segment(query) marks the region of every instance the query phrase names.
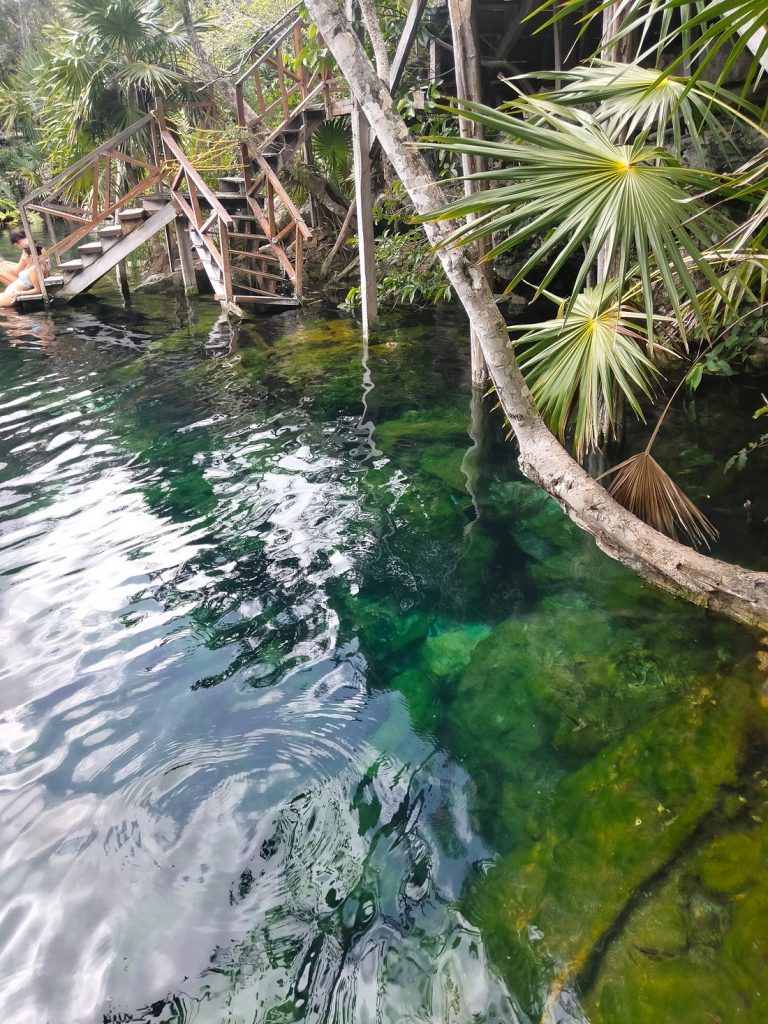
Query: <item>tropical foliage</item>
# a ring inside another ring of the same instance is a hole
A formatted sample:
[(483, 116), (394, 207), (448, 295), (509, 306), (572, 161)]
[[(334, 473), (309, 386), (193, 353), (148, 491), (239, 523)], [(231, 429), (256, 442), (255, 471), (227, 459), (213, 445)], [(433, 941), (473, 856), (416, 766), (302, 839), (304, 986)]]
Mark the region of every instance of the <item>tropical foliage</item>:
[(167, 94), (190, 81), (185, 64), (185, 39), (180, 22), (169, 18), (160, 0), (64, 0), (58, 23), (48, 26), (45, 44), (37, 51), (28, 51), (0, 89), (0, 128), (34, 136), (44, 150), (51, 170), (58, 170), (137, 119), (155, 96)]
[[(676, 353), (692, 390), (707, 372), (732, 372), (730, 363), (748, 350), (738, 344), (752, 311), (764, 307), (768, 282), (768, 134), (763, 125), (762, 108), (751, 89), (768, 67), (768, 35), (764, 0), (708, 0), (694, 5), (677, 0), (617, 0), (613, 3), (568, 0), (541, 8), (550, 22), (576, 12), (586, 27), (598, 21), (605, 32), (598, 52), (588, 64), (538, 77), (557, 82), (556, 90), (526, 97), (518, 79), (507, 80), (517, 95), (500, 109), (453, 100), (448, 108), (483, 127), (484, 140), (426, 138), (424, 146), (485, 157), (487, 169), (471, 177), (480, 183), (475, 192), (443, 207), (437, 217), (461, 220), (445, 244), (466, 244), (491, 236), (492, 258), (527, 244), (508, 287), (533, 285), (535, 296), (569, 271), (574, 284), (553, 319), (514, 329), (519, 362), (543, 415), (560, 438), (571, 438), (576, 456), (604, 445), (616, 423), (619, 396), (640, 417), (655, 375), (652, 358), (659, 345)], [(613, 496), (665, 533), (685, 533), (696, 543), (707, 543), (713, 529), (649, 454), (661, 421), (646, 450), (614, 468)], [(742, 89), (726, 89), (724, 84), (743, 55), (749, 54)], [(635, 61), (606, 60), (622, 47), (635, 46)], [(758, 152), (748, 160), (739, 155), (745, 136)]]

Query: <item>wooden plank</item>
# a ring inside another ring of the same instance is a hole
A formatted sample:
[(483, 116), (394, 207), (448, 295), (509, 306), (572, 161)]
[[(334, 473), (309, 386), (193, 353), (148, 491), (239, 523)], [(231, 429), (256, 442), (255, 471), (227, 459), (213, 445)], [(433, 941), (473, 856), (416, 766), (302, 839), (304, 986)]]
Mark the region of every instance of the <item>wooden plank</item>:
[(52, 214), (66, 220), (82, 224), (85, 223), (90, 223), (90, 218), (82, 215), (71, 212), (71, 208), (63, 208), (50, 203), (42, 204), (33, 204), (27, 204), (26, 209), (30, 212), (37, 212), (44, 215), (48, 214)]
[(193, 259), (193, 252), (188, 230), (183, 218), (178, 217), (175, 221), (175, 228), (178, 252), (184, 290), (186, 295), (197, 294), (197, 285)]
[[(311, 105), (313, 100), (321, 94), (324, 87), (322, 81), (308, 94), (303, 101), (290, 111), (289, 123), (293, 121), (301, 115), (307, 107)], [(262, 141), (261, 145), (265, 148), (286, 130), (286, 122), (284, 122)]]
[(249, 295), (247, 296), (236, 294), (233, 299), (239, 304), (244, 303), (251, 303), (269, 305), (280, 305), (289, 308), (300, 306), (300, 300), (294, 297), (289, 296), (267, 295)]
[(288, 103), (288, 98), (286, 94), (285, 77), (285, 71), (282, 60), (281, 50), (279, 44), (274, 47), (277, 73), (284, 120), (289, 120), (290, 111)]
[(163, 144), (168, 148), (179, 163), (184, 169), (188, 182), (194, 182), (195, 186), (204, 197), (211, 207), (227, 225), (231, 225), (232, 219), (183, 152), (166, 129), (160, 132)]
[(298, 23), (293, 26), (293, 35), (294, 51), (299, 70), (299, 79), (303, 98), (307, 96), (307, 78), (306, 69), (300, 62), (301, 54), (304, 48), (303, 28), (303, 24)]
[[(293, 268), (284, 251), (279, 245), (273, 245), (271, 249), (291, 281), (295, 278)], [(253, 200), (249, 198), (248, 203), (251, 208), (255, 218), (261, 229), (270, 238), (269, 226), (260, 208)]]
[(297, 232), (295, 242), (295, 276), (294, 287), (297, 298), (301, 299), (303, 292), (303, 251), (304, 241), (302, 235)]
[(174, 203), (187, 219), (188, 223), (194, 228), (197, 235), (201, 240), (199, 245), (194, 241), (194, 237), (191, 236), (194, 245), (198, 252), (202, 248), (207, 251), (209, 255), (216, 263), (219, 269), (222, 269), (221, 257), (218, 251), (208, 237), (200, 234), (195, 220), (194, 213), (184, 197), (177, 192), (172, 199)]
[(60, 189), (77, 178), (93, 159), (112, 149), (116, 148), (129, 139), (152, 120), (151, 115), (147, 114), (132, 125), (125, 129), (102, 144), (90, 153), (31, 192), (22, 200), (20, 205), (26, 206), (34, 199), (56, 188)]
[[(245, 267), (237, 265), (232, 267), (232, 274), (244, 274), (251, 277), (263, 278), (269, 280), (277, 282), (286, 283), (285, 276), (273, 274), (262, 270)], [(254, 255), (253, 258), (257, 259), (258, 257)]]
[[(482, 103), (482, 85), (480, 55), (472, 0), (448, 0), (449, 17), (452, 31), (457, 95), (460, 99), (467, 99)], [(477, 332), (471, 327), (470, 334), (471, 364), (472, 383), (478, 386), (484, 386), (488, 373)], [(466, 176), (480, 172), (487, 168), (487, 162), (484, 157), (462, 153), (462, 164), (465, 194), (470, 195), (484, 187), (484, 183), (468, 180)], [(460, 116), (459, 125), (462, 138), (471, 139), (485, 137), (482, 126)], [(490, 249), (490, 238), (474, 244), (476, 257), (481, 260)], [(484, 269), (487, 276), (493, 272), (490, 264), (486, 263)]]
[(390, 92), (394, 94), (400, 84), (413, 43), (416, 37), (427, 2), (427, 0), (412, 0), (392, 62), (390, 69), (389, 84)]
[(377, 324), (377, 297), (373, 224), (373, 200), (371, 182), (370, 145), (370, 128), (358, 103), (354, 101), (351, 120), (354, 168), (355, 196), (358, 229), (357, 233), (361, 278), (361, 307), (363, 332), (366, 336)]
[(230, 302), (232, 298), (232, 291), (231, 268), (229, 254), (229, 245), (226, 226), (219, 220), (219, 247), (222, 259), (223, 282), (224, 286), (225, 298)]
[(119, 261), (115, 269), (117, 283), (123, 299), (126, 303), (130, 303), (130, 288), (126, 260)]
[(66, 283), (58, 293), (58, 297), (71, 298), (85, 291), (116, 266), (140, 245), (159, 231), (176, 216), (176, 212), (170, 202), (165, 208), (156, 212), (129, 234), (122, 237), (99, 258), (86, 266)]
[(254, 152), (254, 160), (265, 174), (267, 180), (280, 198), (287, 211), (296, 222), (298, 228), (306, 239), (311, 236), (311, 232), (295, 205), (288, 194), (283, 187), (277, 176), (261, 154)]
[(48, 255), (71, 248), (90, 233), (98, 224), (102, 223), (113, 214), (124, 204), (131, 201), (142, 193), (159, 178), (159, 170), (133, 188), (116, 202), (102, 212), (94, 219), (72, 233), (51, 249)]
[(286, 28), (272, 36), (272, 32), (277, 26), (273, 26), (261, 39), (271, 44), (265, 48), (258, 41), (252, 48), (250, 54), (261, 48), (264, 52), (237, 78), (237, 83), (242, 83), (264, 63), (274, 59), (269, 55), (292, 33), (294, 24), (301, 23), (301, 18), (293, 18)]

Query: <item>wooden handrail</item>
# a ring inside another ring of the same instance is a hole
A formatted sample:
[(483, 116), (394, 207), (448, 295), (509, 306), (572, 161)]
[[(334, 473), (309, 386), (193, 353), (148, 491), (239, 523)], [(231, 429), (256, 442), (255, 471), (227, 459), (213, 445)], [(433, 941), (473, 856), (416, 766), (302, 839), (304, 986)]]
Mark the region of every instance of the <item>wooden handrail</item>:
[(160, 171), (157, 170), (144, 179), (132, 189), (100, 213), (45, 252), (47, 256), (55, 255), (70, 248), (94, 230), (100, 224), (126, 204), (137, 198), (151, 186), (161, 179)]
[(192, 182), (205, 198), (213, 210), (215, 210), (220, 220), (229, 226), (234, 224), (233, 218), (222, 205), (166, 129), (161, 129), (160, 135), (163, 143), (173, 155), (183, 169), (186, 176)]
[(280, 198), (281, 201), (303, 235), (307, 239), (311, 237), (311, 231), (304, 221), (299, 211), (282, 185), (278, 177), (263, 157), (257, 152), (254, 157), (260, 168), (264, 172), (267, 179)]
[[(281, 30), (279, 22), (271, 28), (277, 30), (273, 36), (271, 32), (261, 37), (251, 48), (247, 59), (256, 51), (264, 48), (264, 43), (270, 43), (264, 51), (236, 80), (236, 84), (242, 84), (248, 76), (262, 64), (276, 47), (280, 45), (293, 30), (296, 25), (303, 25), (303, 20), (300, 15), (294, 17), (287, 26)], [(295, 12), (288, 12), (286, 18)]]
[(151, 115), (147, 114), (127, 128), (111, 138), (84, 157), (40, 186), (21, 200), (20, 206), (25, 206), (38, 197), (57, 188), (63, 188), (72, 181), (77, 179), (85, 168), (95, 160), (110, 150), (116, 148), (135, 134), (153, 120)]

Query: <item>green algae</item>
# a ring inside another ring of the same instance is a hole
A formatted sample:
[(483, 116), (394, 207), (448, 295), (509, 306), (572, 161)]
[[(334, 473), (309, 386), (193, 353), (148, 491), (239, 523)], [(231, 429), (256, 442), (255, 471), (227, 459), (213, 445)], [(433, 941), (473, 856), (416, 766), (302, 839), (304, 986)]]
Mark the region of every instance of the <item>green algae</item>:
[(768, 863), (768, 826), (755, 824), (719, 834), (681, 860), (662, 885), (647, 895), (639, 911), (633, 915), (606, 952), (591, 990), (586, 994), (585, 1005), (593, 1024), (611, 1024), (622, 1019), (645, 1024), (683, 1019), (695, 1022), (740, 1020), (748, 1024), (761, 1024), (765, 1019), (765, 979), (768, 975), (768, 935), (765, 928), (768, 899), (764, 878)]
[(477, 811), (495, 844), (503, 850), (538, 833), (539, 825), (532, 811), (542, 806), (559, 778), (620, 739), (682, 695), (696, 677), (708, 677), (718, 666), (718, 651), (711, 641), (717, 637), (716, 627), (706, 643), (696, 643), (691, 631), (691, 615), (657, 602), (637, 607), (622, 618), (608, 617), (604, 609), (576, 597), (565, 606), (545, 601), (537, 612), (505, 621), (477, 648), (464, 675), (449, 695), (440, 733), (474, 776), (478, 791)]
[[(639, 891), (680, 852), (704, 819), (716, 810), (723, 786), (736, 784), (745, 720), (755, 707), (750, 687), (733, 680), (714, 690), (703, 684), (563, 780), (555, 791), (541, 838), (530, 846), (521, 846), (473, 886), (464, 901), (467, 914), (485, 930), (498, 965), (531, 1013), (540, 1013), (547, 996), (587, 969), (590, 959)], [(637, 1017), (605, 1017), (614, 1024)]]
[(451, 441), (460, 441), (467, 442), (468, 410), (466, 403), (456, 404), (424, 410), (412, 410), (405, 412), (400, 418), (387, 420), (378, 425), (376, 435), (378, 443), (386, 450), (390, 450), (399, 444), (417, 442), (447, 443)]

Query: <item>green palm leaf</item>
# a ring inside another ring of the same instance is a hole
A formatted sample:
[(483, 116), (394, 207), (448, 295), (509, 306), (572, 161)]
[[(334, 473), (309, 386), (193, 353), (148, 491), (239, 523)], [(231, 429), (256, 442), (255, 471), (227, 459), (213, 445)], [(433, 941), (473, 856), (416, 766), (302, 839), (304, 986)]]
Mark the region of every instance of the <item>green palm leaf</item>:
[(568, 311), (562, 301), (556, 318), (538, 324), (513, 326), (509, 330), (522, 332), (515, 345), (518, 360), (534, 399), (550, 428), (562, 441), (569, 427), (573, 427), (576, 458), (599, 445), (604, 413), (613, 428), (615, 420), (614, 382), (638, 416), (643, 417), (637, 394), (649, 396), (657, 371), (641, 349), (646, 337), (638, 322), (644, 319), (641, 314), (620, 304), (618, 282), (613, 282), (587, 290), (576, 296)]
[(759, 110), (728, 91), (703, 82), (693, 83), (687, 78), (659, 75), (658, 71), (638, 65), (603, 60), (565, 72), (537, 73), (537, 77), (564, 80), (564, 87), (547, 98), (567, 107), (597, 104), (596, 117), (610, 138), (630, 138), (640, 133), (654, 135), (656, 146), (663, 146), (670, 129), (672, 135), (673, 151), (679, 160), (682, 156), (684, 134), (691, 139), (702, 165), (706, 162), (702, 146), (703, 132), (709, 132), (721, 149), (734, 148), (723, 125), (723, 120), (730, 124), (740, 119), (754, 126), (753, 118), (760, 119)]
[(620, 289), (625, 292), (631, 272), (639, 273), (646, 298), (648, 331), (652, 331), (652, 262), (683, 329), (679, 292), (697, 309), (696, 271), (717, 289), (718, 281), (702, 253), (734, 226), (701, 200), (690, 196), (688, 190), (710, 191), (721, 183), (719, 176), (683, 167), (662, 150), (645, 144), (641, 138), (628, 145), (616, 145), (593, 115), (527, 97), (512, 104), (516, 116), (467, 101), (453, 101), (450, 109), (506, 137), (499, 140), (425, 140), (426, 147), (481, 154), (503, 165), (500, 169), (473, 176), (497, 185), (442, 207), (431, 219), (458, 219), (474, 213), (476, 220), (463, 223), (450, 233), (444, 244), (465, 243), (500, 232), (505, 237), (491, 250), (490, 259), (530, 239), (538, 239), (536, 249), (509, 284), (511, 291), (537, 267), (545, 266), (540, 288), (547, 286), (573, 255), (585, 251), (573, 291), (581, 290), (601, 251), (606, 254), (606, 264), (615, 267)]
[(586, 25), (602, 18), (605, 11), (613, 8), (619, 27), (613, 38), (602, 40), (601, 46), (606, 47), (631, 34), (639, 35), (641, 47), (650, 39), (644, 58), (652, 54), (659, 57), (666, 48), (675, 47), (678, 53), (668, 71), (680, 66), (693, 65), (694, 78), (700, 78), (722, 51), (726, 57), (718, 71), (717, 83), (726, 81), (740, 57), (745, 54), (752, 58), (745, 86), (745, 91), (768, 71), (768, 16), (765, 0), (607, 0), (596, 5), (593, 0), (561, 0), (552, 16), (552, 4), (547, 0), (530, 17), (545, 14), (548, 18), (542, 28), (562, 18), (586, 12), (581, 20)]

